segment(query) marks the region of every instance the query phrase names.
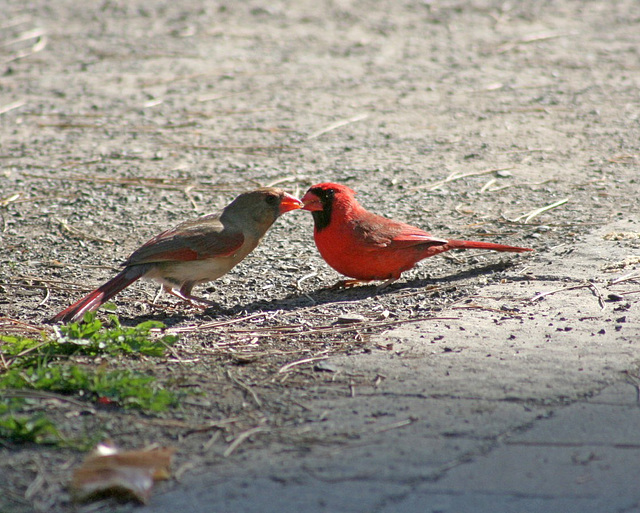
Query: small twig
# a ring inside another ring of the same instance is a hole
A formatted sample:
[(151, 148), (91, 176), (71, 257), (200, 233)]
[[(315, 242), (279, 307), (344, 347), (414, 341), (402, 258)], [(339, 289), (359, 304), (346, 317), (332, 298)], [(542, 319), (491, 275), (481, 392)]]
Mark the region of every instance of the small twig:
[(521, 215), (510, 221), (517, 222), (524, 218), (524, 224), (527, 224), (530, 220), (539, 215), (543, 213), (563, 205), (568, 202), (570, 198), (568, 197), (563, 199), (546, 206), (533, 210), (527, 213)]
[(18, 192), (18, 193), (11, 194), (11, 195), (5, 198), (0, 199), (0, 207), (5, 207), (19, 199), (21, 195), (22, 194)]
[(35, 29), (28, 30), (24, 32), (17, 37), (13, 39), (0, 43), (0, 47), (6, 47), (22, 42), (32, 39), (36, 39), (39, 38), (45, 34), (45, 30), (42, 28), (33, 28)]
[[(487, 191), (492, 185), (496, 183), (497, 179), (493, 178), (492, 178), (478, 191), (481, 193), (483, 193)], [(490, 191), (493, 192), (493, 191), (494, 190)]]
[(50, 291), (49, 287), (45, 284), (43, 284), (43, 288), (45, 289), (45, 296), (40, 303), (38, 303), (37, 307), (43, 306), (48, 300), (50, 296)]
[(239, 379), (232, 375), (231, 371), (227, 369), (226, 373), (229, 379), (232, 381), (243, 390), (250, 394), (258, 408), (262, 408), (262, 403), (258, 397), (255, 391), (249, 386)]
[(622, 155), (618, 155), (607, 159), (608, 162), (615, 163), (627, 163), (634, 160), (639, 158), (640, 154), (624, 154)]
[(241, 444), (247, 439), (253, 435), (260, 432), (265, 431), (265, 428), (259, 426), (243, 432), (238, 435), (224, 452), (222, 457), (229, 457), (237, 448)]
[(189, 185), (184, 189), (184, 193), (188, 200), (191, 204), (193, 208), (196, 213), (199, 209), (198, 206), (191, 192), (194, 188), (194, 186), (193, 185)]
[(242, 146), (238, 145), (218, 146), (205, 145), (181, 143), (167, 143), (167, 146), (186, 149), (200, 150), (238, 152), (245, 152), (249, 154), (253, 154), (265, 151), (278, 151), (287, 150), (292, 147), (288, 145), (252, 145)]
[(635, 270), (622, 276), (612, 281), (610, 281), (608, 285), (612, 285), (626, 281), (629, 281), (634, 279), (635, 278), (640, 277), (640, 270)]
[[(165, 346), (165, 347), (174, 357), (181, 367), (185, 368), (185, 362), (178, 353), (175, 348), (165, 342), (161, 339), (158, 340)], [(190, 362), (199, 361), (199, 359), (194, 359), (196, 360), (189, 360)]]
[(317, 276), (319, 274), (316, 272), (312, 272), (303, 276), (297, 280), (296, 285), (297, 289), (301, 291), (301, 286), (303, 282), (307, 280)]
[(243, 95), (255, 92), (255, 90), (248, 90), (246, 91), (242, 91), (234, 93), (222, 94), (218, 94), (206, 95), (198, 97), (197, 101), (202, 103), (203, 102), (216, 101), (222, 99), (236, 96)]
[[(45, 49), (48, 43), (46, 35), (42, 29), (35, 29), (29, 33), (29, 39), (35, 38), (36, 42), (28, 49), (24, 51), (15, 54), (4, 60), (5, 63), (9, 63), (20, 59), (28, 57), (41, 51)], [(27, 40), (24, 37), (23, 40)], [(11, 43), (16, 41), (12, 41)]]
[(115, 242), (109, 239), (106, 239), (90, 235), (69, 225), (66, 221), (59, 219), (58, 221), (63, 229), (67, 231), (71, 234), (75, 236), (94, 241), (102, 242), (110, 244), (115, 244)]
[(46, 483), (46, 479), (42, 467), (42, 466), (39, 462), (37, 465), (38, 471), (34, 479), (29, 485), (25, 491), (24, 495), (25, 499), (31, 502), (35, 496), (41, 493), (41, 489), (42, 490)]
[(368, 118), (368, 114), (360, 114), (350, 118), (336, 122), (324, 128), (313, 133), (307, 137), (307, 140), (311, 140), (316, 138), (328, 132), (349, 124)]
[(557, 181), (554, 179), (548, 179), (542, 181), (536, 182), (532, 182), (518, 183), (508, 184), (493, 188), (488, 191), (490, 192), (497, 192), (508, 188), (517, 187), (529, 187), (541, 185)]
[(633, 291), (617, 292), (616, 293), (616, 294), (622, 296), (631, 294), (635, 294), (640, 293), (640, 290), (631, 290)]
[(11, 111), (19, 108), (25, 105), (27, 103), (24, 101), (16, 101), (14, 102), (0, 107), (0, 115), (4, 114)]
[(167, 425), (171, 426), (176, 423), (174, 427), (191, 427), (187, 432), (186, 430), (185, 436), (197, 433), (201, 433), (209, 431), (213, 429), (219, 430), (222, 429), (226, 429), (226, 426), (240, 421), (240, 417), (228, 417), (230, 418), (223, 419), (192, 427), (186, 423), (172, 419), (168, 421), (171, 424), (166, 424), (166, 420), (147, 421), (147, 423), (152, 423), (158, 425)]
[(532, 302), (536, 301), (545, 297), (559, 292), (578, 289), (582, 288), (586, 288), (590, 286), (590, 284), (579, 284), (581, 285), (576, 285), (564, 287), (556, 289), (549, 291), (539, 293), (529, 299)]
[(504, 310), (496, 308), (486, 307), (478, 305), (467, 305), (463, 306), (454, 306), (450, 309), (454, 310), (458, 310), (469, 309), (476, 310), (489, 311), (511, 316), (511, 317), (515, 317), (519, 318), (522, 317), (522, 314), (515, 313), (508, 310)]
[(500, 54), (505, 53), (509, 51), (518, 46), (524, 45), (557, 38), (566, 37), (574, 35), (570, 33), (566, 34), (561, 34), (551, 33), (549, 34), (545, 34), (529, 36), (523, 38), (519, 40), (505, 43), (498, 48), (498, 53)]
[(312, 357), (303, 359), (297, 361), (291, 362), (283, 366), (278, 370), (278, 374), (281, 374), (287, 372), (296, 366), (317, 361), (325, 360), (329, 356), (320, 356), (316, 357)]
[(199, 325), (185, 326), (181, 327), (173, 328), (166, 330), (167, 333), (187, 333), (200, 330), (217, 328), (222, 326), (240, 323), (246, 321), (256, 318), (260, 317), (265, 316), (272, 312), (262, 312), (260, 313), (251, 315), (239, 318), (226, 321), (217, 321), (206, 323)]
[(500, 168), (469, 172), (465, 173), (459, 173), (453, 172), (445, 179), (440, 181), (433, 184), (427, 184), (416, 186), (409, 189), (411, 190), (419, 190), (421, 189), (434, 190), (438, 188), (447, 183), (459, 180), (465, 178), (475, 176), (479, 176), (496, 172), (514, 169), (514, 167), (507, 167), (505, 168)]
[(230, 334), (249, 334), (254, 337), (272, 337), (276, 335), (284, 336), (289, 335), (306, 336), (318, 333), (327, 333), (336, 334), (344, 332), (360, 332), (366, 330), (401, 324), (425, 321), (426, 320), (455, 320), (459, 318), (455, 317), (420, 317), (422, 318), (396, 320), (387, 322), (355, 323), (344, 326), (337, 326), (333, 325), (327, 326), (322, 326), (304, 331), (298, 330), (306, 325), (300, 324), (296, 324), (284, 326), (272, 326), (250, 329), (240, 329), (227, 332)]
[(605, 304), (604, 299), (602, 294), (596, 285), (592, 282), (590, 282), (587, 286), (591, 289), (598, 299), (598, 300), (601, 310), (604, 310), (605, 306)]
[(375, 433), (379, 433), (388, 431), (406, 426), (412, 424), (418, 420), (412, 417), (404, 420), (378, 427), (372, 430)]
[(296, 175), (289, 175), (291, 176), (286, 176), (275, 180), (267, 184), (266, 183), (266, 187), (275, 187), (275, 186), (280, 184), (289, 182), (293, 182), (299, 179), (300, 178)]
[(74, 405), (87, 410), (93, 411), (93, 408), (88, 403), (74, 399), (73, 397), (46, 391), (40, 390), (16, 389), (3, 389), (1, 393), (3, 396), (10, 397), (14, 397), (34, 399), (51, 400), (56, 400)]
[[(153, 187), (170, 190), (183, 190), (184, 187), (192, 185), (194, 190), (209, 190), (214, 189), (218, 191), (233, 192), (239, 189), (228, 184), (213, 185), (194, 184), (188, 179), (178, 179), (158, 177), (112, 177), (71, 175), (65, 176), (59, 176), (41, 175), (29, 173), (22, 173), (22, 175), (32, 178), (49, 180), (72, 181), (92, 183), (103, 183), (138, 186)], [(101, 161), (89, 161), (78, 163), (68, 163), (60, 167), (72, 167), (81, 166), (92, 164)]]
[(216, 430), (211, 436), (207, 442), (202, 446), (202, 452), (207, 453), (212, 447), (215, 443), (220, 437), (222, 433), (220, 430)]
[(42, 342), (37, 344), (36, 345), (22, 351), (13, 357), (6, 365), (9, 366), (13, 365), (18, 359), (32, 352), (37, 350), (46, 345), (50, 343), (49, 339)]
[(0, 324), (4, 321), (8, 322), (8, 323), (20, 326), (30, 331), (39, 333), (47, 330), (52, 331), (52, 328), (43, 326), (38, 326), (26, 323), (25, 322), (7, 317), (0, 317)]
[[(62, 195), (57, 195), (37, 196), (27, 197), (27, 198), (11, 200), (11, 203), (16, 204), (20, 204), (32, 202), (45, 201), (50, 201), (63, 198), (72, 198), (76, 197), (76, 194), (66, 194)], [(1, 204), (0, 206), (7, 206)], [(19, 192), (15, 194), (20, 194)]]

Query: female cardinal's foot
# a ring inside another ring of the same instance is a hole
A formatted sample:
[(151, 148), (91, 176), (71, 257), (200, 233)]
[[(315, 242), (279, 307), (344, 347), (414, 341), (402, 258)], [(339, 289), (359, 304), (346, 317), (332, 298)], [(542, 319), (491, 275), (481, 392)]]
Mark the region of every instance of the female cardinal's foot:
[(192, 306), (205, 310), (210, 307), (216, 308), (220, 308), (219, 304), (213, 301), (188, 294), (185, 293), (177, 289), (164, 288), (165, 292), (166, 292), (179, 298), (186, 302)]

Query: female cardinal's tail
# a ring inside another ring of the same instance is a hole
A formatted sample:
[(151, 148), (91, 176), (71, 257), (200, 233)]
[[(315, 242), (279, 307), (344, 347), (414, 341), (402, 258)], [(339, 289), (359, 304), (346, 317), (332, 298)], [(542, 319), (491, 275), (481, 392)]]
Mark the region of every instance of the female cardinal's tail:
[(96, 310), (103, 304), (119, 292), (143, 276), (149, 269), (145, 266), (128, 267), (116, 276), (86, 296), (60, 312), (50, 319), (50, 322), (60, 322), (65, 323), (74, 322), (82, 319), (85, 313)]

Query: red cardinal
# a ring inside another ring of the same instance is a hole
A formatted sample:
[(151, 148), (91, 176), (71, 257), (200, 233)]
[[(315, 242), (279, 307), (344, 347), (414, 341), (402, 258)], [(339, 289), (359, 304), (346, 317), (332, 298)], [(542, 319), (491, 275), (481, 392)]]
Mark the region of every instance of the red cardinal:
[(338, 272), (355, 279), (342, 282), (341, 286), (350, 286), (363, 281), (378, 280), (386, 280), (385, 286), (397, 280), (403, 272), (413, 268), (415, 264), (421, 260), (452, 249), (485, 249), (507, 252), (519, 252), (532, 251), (531, 249), (491, 243), (437, 238), (422, 230), (404, 223), (388, 219), (365, 210), (356, 200), (354, 191), (343, 185), (332, 183), (321, 183), (311, 187), (303, 197), (304, 209), (312, 212), (314, 223), (314, 237), (318, 250), (326, 262)]
[(53, 317), (52, 322), (72, 322), (81, 319), (86, 312), (95, 310), (116, 294), (140, 278), (149, 278), (161, 283), (165, 291), (189, 302), (212, 303), (204, 299), (191, 296), (191, 290), (197, 284), (214, 280), (224, 275), (247, 256), (258, 244), (269, 228), (282, 213), (303, 207), (301, 201), (277, 188), (263, 188), (240, 195), (220, 212), (184, 222), (172, 229), (163, 232), (151, 239), (132, 254), (124, 264), (124, 270), (97, 289)]

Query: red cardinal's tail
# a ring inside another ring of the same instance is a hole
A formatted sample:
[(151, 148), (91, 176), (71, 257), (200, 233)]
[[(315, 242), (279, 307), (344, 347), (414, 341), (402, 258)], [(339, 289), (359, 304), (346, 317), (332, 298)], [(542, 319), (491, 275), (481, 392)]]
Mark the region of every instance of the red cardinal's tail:
[(83, 298), (60, 312), (50, 319), (50, 322), (59, 322), (66, 323), (81, 320), (85, 313), (96, 310), (103, 304), (119, 292), (143, 276), (149, 269), (145, 266), (135, 266), (127, 268), (110, 280)]
[(429, 246), (424, 248), (424, 255), (420, 258), (426, 258), (454, 249), (481, 249), (505, 252), (522, 252), (533, 251), (533, 249), (505, 245), (493, 243), (461, 240), (449, 240), (446, 244)]
[(452, 249), (483, 249), (504, 252), (522, 252), (533, 251), (532, 249), (505, 245), (493, 243), (461, 240), (449, 240), (447, 244), (446, 243), (447, 250)]

